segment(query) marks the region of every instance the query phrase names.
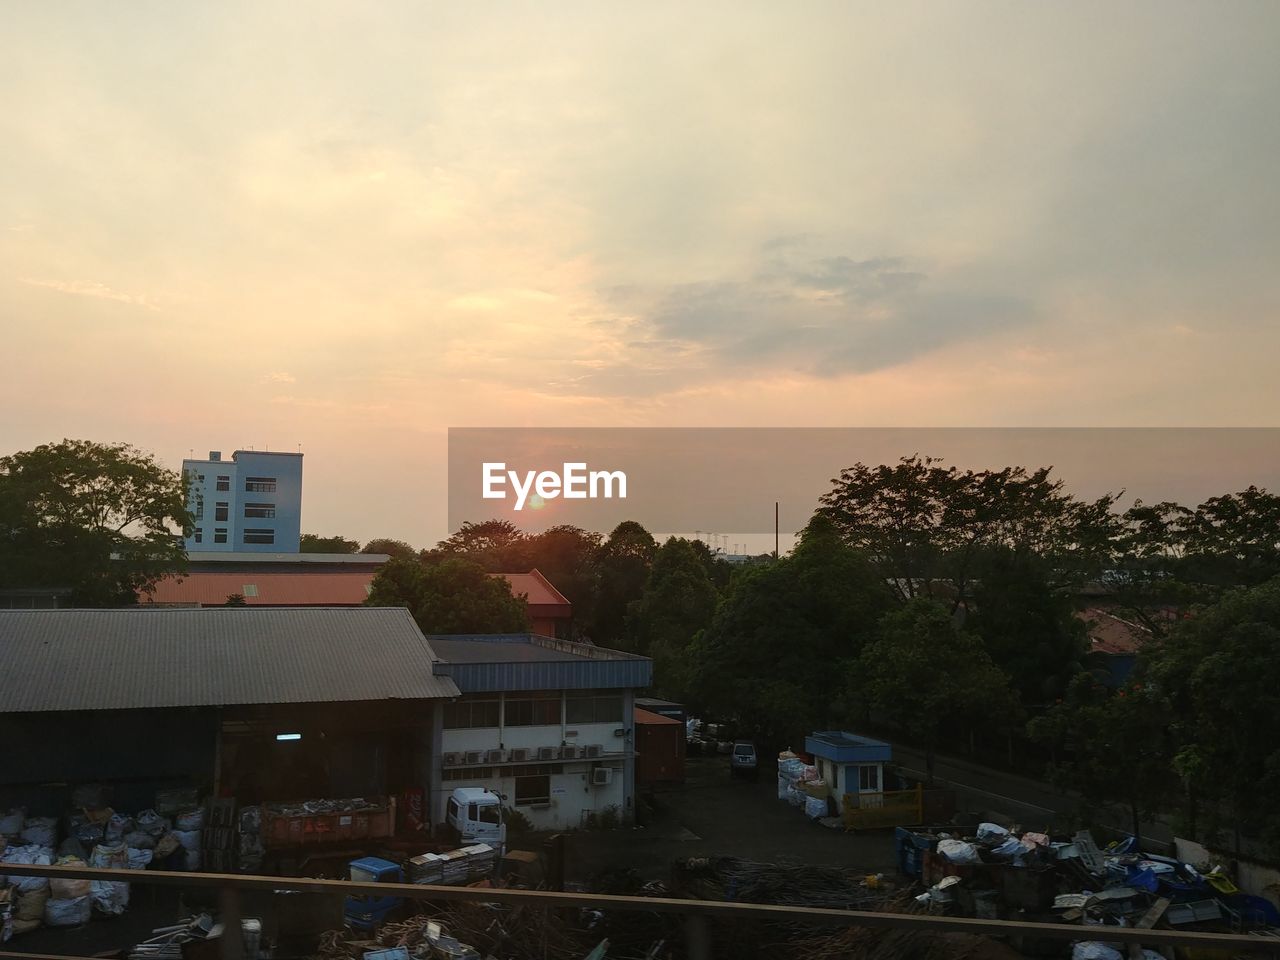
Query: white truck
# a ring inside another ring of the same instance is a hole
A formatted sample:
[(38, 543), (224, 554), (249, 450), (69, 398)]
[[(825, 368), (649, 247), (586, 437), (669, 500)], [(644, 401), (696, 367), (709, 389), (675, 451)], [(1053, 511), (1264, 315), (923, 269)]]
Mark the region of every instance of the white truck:
[(445, 821), (457, 833), (462, 843), (485, 843), (495, 848), (500, 858), (505, 849), (506, 827), (503, 819), (502, 796), (483, 787), (459, 787), (454, 789), (447, 803)]

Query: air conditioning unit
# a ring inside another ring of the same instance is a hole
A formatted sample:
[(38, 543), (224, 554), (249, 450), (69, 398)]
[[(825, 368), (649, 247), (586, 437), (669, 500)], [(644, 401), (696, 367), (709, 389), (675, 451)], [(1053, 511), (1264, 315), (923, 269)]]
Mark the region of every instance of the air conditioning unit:
[(565, 745), (560, 748), (560, 757), (563, 759), (579, 759), (582, 755), (582, 748), (577, 745)]
[(596, 744), (588, 745), (583, 748), (585, 757), (589, 759), (597, 759), (602, 755), (603, 751), (602, 745)]
[(525, 762), (529, 760), (531, 752), (529, 748), (514, 748), (509, 751), (509, 760), (512, 762)]
[(459, 766), (465, 763), (463, 752), (447, 752), (443, 754), (443, 764), (446, 766)]
[(491, 749), (486, 752), (486, 762), (490, 764), (498, 764), (507, 762), (507, 751), (503, 749)]
[(485, 762), (485, 751), (476, 750), (474, 751), (467, 751), (465, 755), (465, 763), (469, 765), (477, 765)]
[(555, 747), (542, 747), (538, 749), (538, 760), (543, 761), (558, 759), (559, 748)]
[(606, 767), (599, 767), (591, 770), (591, 784), (594, 786), (603, 786), (611, 784), (613, 772), (612, 768)]

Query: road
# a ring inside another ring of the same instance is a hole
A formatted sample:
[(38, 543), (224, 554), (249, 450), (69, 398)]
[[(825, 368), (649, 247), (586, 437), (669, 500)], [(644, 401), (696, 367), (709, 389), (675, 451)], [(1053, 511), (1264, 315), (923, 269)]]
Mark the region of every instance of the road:
[[(1023, 827), (1057, 831), (1072, 830), (1078, 822), (1079, 798), (1043, 782), (988, 767), (957, 757), (934, 756), (934, 781), (956, 790), (959, 807), (976, 813), (991, 812), (1019, 821)], [(926, 767), (924, 752), (894, 745), (894, 759), (905, 774), (923, 779)], [(1142, 825), (1143, 841), (1149, 846), (1167, 846), (1173, 843), (1173, 832), (1166, 823), (1145, 821)], [(1094, 817), (1100, 824), (1128, 834), (1131, 830), (1131, 820), (1127, 811), (1113, 808), (1095, 813)]]
[(656, 795), (661, 809), (645, 827), (587, 831), (572, 836), (569, 867), (572, 878), (584, 881), (599, 872), (622, 868), (634, 869), (644, 880), (668, 878), (671, 861), (682, 858), (726, 855), (767, 862), (792, 861), (846, 867), (868, 873), (896, 871), (891, 830), (851, 834), (822, 826), (807, 819), (801, 810), (777, 798), (775, 762), (765, 761), (756, 781), (731, 779), (725, 756), (688, 757), (685, 784), (664, 789)]

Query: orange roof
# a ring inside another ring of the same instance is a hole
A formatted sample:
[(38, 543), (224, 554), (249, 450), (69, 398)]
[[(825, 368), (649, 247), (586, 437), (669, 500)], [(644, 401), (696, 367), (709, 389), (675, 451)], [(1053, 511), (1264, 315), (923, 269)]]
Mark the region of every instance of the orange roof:
[(140, 598), (143, 603), (223, 605), (229, 595), (241, 594), (248, 605), (299, 606), (317, 605), (358, 605), (364, 603), (374, 576), (374, 571), (318, 572), (198, 572), (188, 573), (181, 581), (171, 577), (160, 581), (151, 596)]
[[(225, 604), (229, 595), (241, 594), (248, 605), (287, 606), (339, 606), (364, 604), (375, 574), (374, 570), (269, 572), (251, 571), (214, 572), (199, 570), (187, 573), (181, 580), (172, 577), (159, 581), (150, 597), (140, 596), (140, 603), (214, 606)], [(569, 616), (571, 608), (569, 603), (540, 572), (535, 569), (525, 574), (491, 574), (508, 580), (513, 595), (526, 595), (531, 614), (546, 616)]]
[(663, 716), (644, 709), (639, 707), (634, 707), (634, 722), (642, 724), (652, 724), (656, 725), (671, 724), (680, 725), (680, 721), (675, 719)]
[(547, 606), (564, 607), (563, 614), (568, 615), (571, 606), (569, 601), (535, 568), (527, 573), (495, 573), (490, 575), (504, 578), (510, 583), (513, 595), (524, 594), (530, 607)]
[(1149, 631), (1139, 624), (1123, 619), (1104, 609), (1098, 608), (1087, 608), (1076, 615), (1086, 622), (1092, 651), (1116, 655), (1126, 655), (1136, 653), (1150, 637)]

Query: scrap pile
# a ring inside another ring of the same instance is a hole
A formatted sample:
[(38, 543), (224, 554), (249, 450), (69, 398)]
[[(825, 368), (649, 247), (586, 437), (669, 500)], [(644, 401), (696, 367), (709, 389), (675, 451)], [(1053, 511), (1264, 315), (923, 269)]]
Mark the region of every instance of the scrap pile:
[(700, 899), (839, 909), (875, 910), (895, 897), (895, 891), (890, 881), (882, 875), (804, 863), (768, 863), (744, 860), (732, 857), (692, 858), (676, 862), (674, 875), (680, 895)]
[(565, 919), (563, 913), (547, 909), (507, 908), (491, 904), (458, 903), (445, 906), (402, 922), (383, 925), (373, 939), (355, 940), (349, 931), (333, 931), (323, 936), (317, 955), (322, 960), (364, 960), (365, 956), (382, 948), (392, 950), (403, 948), (413, 957), (448, 957), (457, 960), (477, 960), (484, 955), (514, 960), (580, 960), (600, 939)]
[(411, 858), (408, 862), (408, 876), (411, 883), (420, 884), (462, 885), (492, 876), (496, 866), (496, 850), (487, 844), (480, 843), (441, 853), (425, 853)]
[(788, 750), (780, 753), (778, 757), (778, 798), (804, 809), (805, 815), (813, 820), (829, 816), (831, 791), (828, 785), (820, 778), (816, 767), (806, 763), (794, 753)]
[(169, 869), (199, 870), (204, 810), (197, 806), (194, 791), (162, 791), (157, 794), (155, 807), (130, 817), (109, 807), (104, 787), (90, 786), (73, 790), (70, 811), (63, 817), (29, 816), (25, 809), (13, 809), (0, 817), (0, 940), (44, 926), (75, 926), (88, 922), (92, 916), (119, 916), (129, 903), (129, 884), (121, 882), (49, 879), (41, 877), (5, 876), (3, 864), (85, 866), (119, 869), (144, 869), (152, 865)]
[(1244, 894), (1218, 868), (1200, 867), (1163, 856), (1142, 852), (1133, 838), (1100, 851), (1088, 830), (1060, 839), (1041, 833), (1010, 830), (995, 823), (983, 823), (969, 836), (958, 828), (896, 829), (896, 845), (901, 872), (919, 879), (928, 890), (916, 899), (922, 907), (941, 913), (990, 919), (1015, 919), (1076, 924), (1082, 928), (1076, 947), (1077, 960), (1118, 960), (1122, 953), (1105, 943), (1105, 927), (1114, 926), (1231, 932), (1261, 931), (1280, 926), (1280, 911), (1269, 900)]

